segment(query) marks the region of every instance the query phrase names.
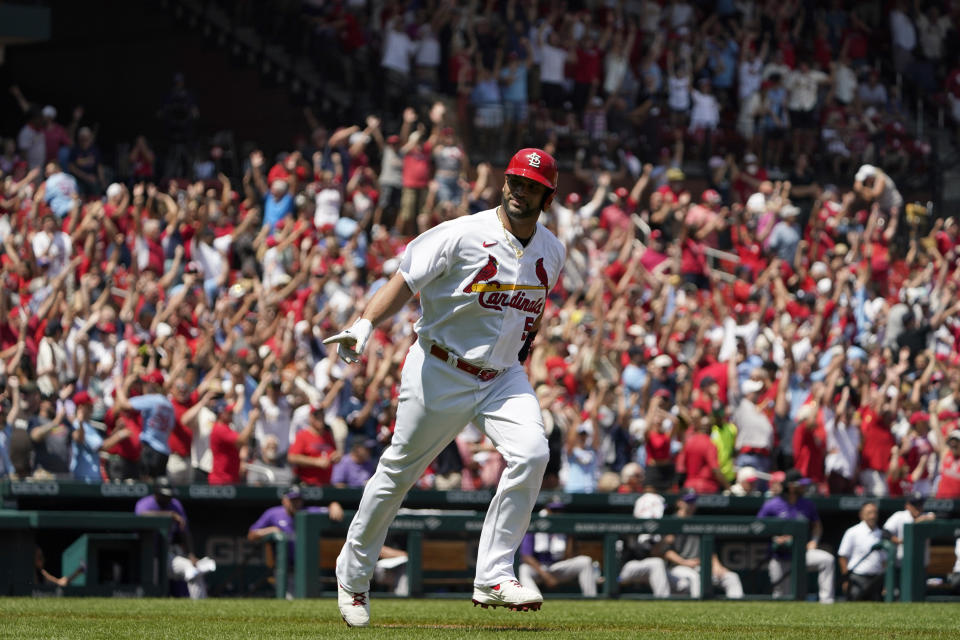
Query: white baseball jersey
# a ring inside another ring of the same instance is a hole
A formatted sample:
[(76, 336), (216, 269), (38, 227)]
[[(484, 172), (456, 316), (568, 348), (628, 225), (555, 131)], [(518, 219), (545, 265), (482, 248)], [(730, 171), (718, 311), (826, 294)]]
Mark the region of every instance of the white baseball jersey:
[[(482, 368), (505, 369), (517, 363), (517, 355), (529, 331), (544, 308), (547, 293), (556, 283), (565, 259), (565, 250), (561, 242), (540, 223), (519, 259), (508, 241), (495, 208), (474, 215), (447, 221), (422, 234), (408, 245), (398, 268), (412, 292), (420, 294), (422, 316), (414, 327), (420, 336), (445, 348)], [(521, 247), (515, 237), (509, 237), (515, 246)]]
[(844, 533), (837, 555), (848, 559), (849, 570), (859, 575), (878, 575), (883, 573), (886, 559), (886, 552), (881, 550), (873, 551), (874, 547), (882, 541), (882, 529), (878, 527), (874, 529), (870, 529), (866, 522), (861, 522), (851, 527)]

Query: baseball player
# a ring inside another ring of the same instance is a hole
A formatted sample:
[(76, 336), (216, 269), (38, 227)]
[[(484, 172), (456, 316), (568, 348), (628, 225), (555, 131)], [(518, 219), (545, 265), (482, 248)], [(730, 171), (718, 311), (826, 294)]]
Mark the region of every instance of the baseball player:
[(350, 363), (358, 361), (375, 325), (399, 312), (414, 294), (419, 294), (422, 316), (414, 325), (419, 339), (410, 348), (403, 365), (394, 435), (367, 485), (337, 562), (339, 609), (348, 626), (369, 625), (369, 583), (388, 529), (405, 495), (433, 459), (469, 421), (486, 433), (508, 464), (487, 513), (479, 543), (473, 605), (503, 606), (516, 611), (539, 610), (543, 596), (517, 582), (512, 561), (529, 523), (549, 455), (539, 404), (522, 366), (539, 325), (549, 290), (555, 285), (565, 258), (564, 246), (537, 220), (556, 194), (557, 169), (555, 159), (541, 149), (527, 148), (517, 152), (507, 166), (500, 207), (445, 222), (415, 238), (406, 248), (397, 273), (377, 291), (358, 320), (348, 329), (327, 339), (324, 343), (338, 343), (339, 356)]

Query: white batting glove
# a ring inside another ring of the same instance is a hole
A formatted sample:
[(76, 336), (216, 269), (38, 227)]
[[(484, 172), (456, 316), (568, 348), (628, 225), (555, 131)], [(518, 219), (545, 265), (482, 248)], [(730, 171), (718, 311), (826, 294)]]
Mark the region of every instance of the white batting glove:
[(372, 324), (369, 320), (362, 318), (356, 321), (350, 328), (324, 340), (322, 344), (327, 344), (338, 343), (338, 356), (348, 363), (354, 363), (358, 361), (372, 333)]

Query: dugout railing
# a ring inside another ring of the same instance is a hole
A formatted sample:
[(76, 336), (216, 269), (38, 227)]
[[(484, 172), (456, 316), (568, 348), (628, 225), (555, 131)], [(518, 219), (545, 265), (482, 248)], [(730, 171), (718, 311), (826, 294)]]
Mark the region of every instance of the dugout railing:
[[(620, 566), (616, 541), (624, 536), (645, 534), (654, 535), (682, 534), (700, 536), (700, 555), (701, 599), (712, 598), (712, 557), (717, 537), (730, 537), (768, 539), (780, 535), (792, 536), (791, 546), (803, 550), (807, 544), (809, 523), (805, 521), (763, 518), (710, 516), (687, 518), (636, 519), (631, 517), (592, 515), (586, 518), (573, 515), (553, 514), (532, 518), (528, 531), (547, 533), (562, 533), (576, 538), (598, 538), (602, 540), (603, 551), (601, 596), (615, 597), (620, 595), (617, 582)], [(441, 539), (462, 534), (479, 537), (484, 519), (483, 514), (406, 514), (397, 517), (390, 528), (390, 534), (402, 534), (406, 539), (407, 562), (406, 569), (410, 595), (415, 598), (430, 595), (424, 588), (424, 543), (426, 537)], [(296, 535), (294, 573), (295, 595), (299, 598), (332, 596), (336, 594), (334, 581), (324, 581), (324, 572), (331, 568), (321, 562), (324, 539), (345, 534), (350, 514), (340, 522), (332, 521), (327, 515), (302, 512), (296, 515)], [(807, 598), (805, 553), (792, 553), (789, 580), (792, 597), (799, 600)]]
[(925, 562), (927, 542), (935, 538), (946, 538), (954, 541), (960, 538), (960, 520), (934, 520), (917, 523), (909, 523), (904, 525), (903, 553), (901, 587), (901, 601), (917, 602), (925, 600), (927, 583), (926, 579)]
[(45, 592), (45, 585), (38, 581), (34, 561), (39, 542), (45, 533), (55, 533), (72, 541), (63, 553), (61, 574), (75, 576), (64, 592), (69, 595), (132, 596), (167, 596), (169, 591), (167, 569), (168, 539), (172, 519), (168, 516), (148, 517), (125, 513), (78, 511), (22, 511), (0, 510), (0, 595), (33, 595)]

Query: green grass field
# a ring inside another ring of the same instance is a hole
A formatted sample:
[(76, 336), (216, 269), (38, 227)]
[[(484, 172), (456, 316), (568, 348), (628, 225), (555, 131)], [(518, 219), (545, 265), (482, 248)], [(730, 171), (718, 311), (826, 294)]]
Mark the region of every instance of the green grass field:
[(373, 626), (366, 629), (348, 629), (340, 619), (334, 599), (293, 601), (226, 599), (199, 601), (164, 599), (54, 599), (0, 598), (0, 638), (86, 639), (161, 638), (181, 639), (260, 638), (269, 639), (314, 638), (414, 638), (418, 639), (491, 638), (526, 632), (523, 637), (595, 639), (654, 638), (762, 638), (766, 640), (784, 638), (957, 638), (960, 633), (960, 607), (956, 604), (839, 604), (825, 607), (814, 603), (770, 602), (714, 602), (583, 600), (547, 600), (541, 611), (524, 613), (474, 608), (468, 600), (430, 599), (425, 600), (383, 599), (373, 601)]

